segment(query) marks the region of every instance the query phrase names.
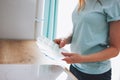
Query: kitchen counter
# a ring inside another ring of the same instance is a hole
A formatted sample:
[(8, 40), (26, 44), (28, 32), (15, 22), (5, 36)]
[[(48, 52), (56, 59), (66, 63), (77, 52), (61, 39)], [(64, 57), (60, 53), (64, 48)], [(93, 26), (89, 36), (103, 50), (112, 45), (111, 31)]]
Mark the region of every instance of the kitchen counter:
[(67, 70), (69, 65), (64, 62), (65, 61), (59, 60), (57, 61), (53, 59), (50, 58), (52, 57), (47, 56), (42, 53), (40, 48), (39, 47), (42, 43), (38, 46), (35, 40), (0, 40), (0, 80), (76, 80), (76, 78)]

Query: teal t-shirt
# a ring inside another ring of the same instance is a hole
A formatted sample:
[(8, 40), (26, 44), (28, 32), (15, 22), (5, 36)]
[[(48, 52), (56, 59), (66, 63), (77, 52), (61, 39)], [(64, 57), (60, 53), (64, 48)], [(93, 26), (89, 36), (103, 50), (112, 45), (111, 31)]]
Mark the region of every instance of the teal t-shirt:
[[(85, 3), (85, 7), (82, 11), (81, 9), (78, 13), (78, 5), (73, 12), (72, 16), (73, 26), (73, 35), (71, 45), (71, 51), (77, 53), (84, 55), (91, 54), (92, 54), (99, 51), (106, 49), (108, 46), (109, 48), (109, 22), (114, 21), (120, 20), (120, 0), (99, 0), (102, 2), (100, 3), (96, 1), (98, 0), (85, 0), (86, 4)], [(110, 70), (111, 67), (110, 60), (106, 60), (106, 61), (99, 62), (81, 63), (72, 64), (74, 67), (83, 72), (91, 74), (100, 74), (105, 72), (109, 70)]]

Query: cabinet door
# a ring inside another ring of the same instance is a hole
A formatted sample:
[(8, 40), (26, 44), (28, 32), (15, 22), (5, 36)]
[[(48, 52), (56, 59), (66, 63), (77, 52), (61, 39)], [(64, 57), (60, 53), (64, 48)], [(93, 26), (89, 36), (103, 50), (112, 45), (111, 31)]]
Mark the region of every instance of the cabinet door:
[(0, 0), (0, 39), (34, 39), (35, 23), (36, 7), (36, 0)]

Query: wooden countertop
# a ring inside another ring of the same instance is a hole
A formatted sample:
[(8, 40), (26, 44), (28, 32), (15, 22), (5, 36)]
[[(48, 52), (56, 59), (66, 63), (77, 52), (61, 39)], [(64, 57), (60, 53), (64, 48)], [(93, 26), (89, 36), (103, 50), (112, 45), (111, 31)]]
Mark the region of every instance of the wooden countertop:
[(52, 62), (53, 64), (54, 62), (49, 59), (48, 59), (43, 55), (42, 55), (38, 46), (37, 45), (35, 40), (0, 40), (0, 64), (31, 64), (38, 63), (45, 64), (49, 63), (48, 64)]

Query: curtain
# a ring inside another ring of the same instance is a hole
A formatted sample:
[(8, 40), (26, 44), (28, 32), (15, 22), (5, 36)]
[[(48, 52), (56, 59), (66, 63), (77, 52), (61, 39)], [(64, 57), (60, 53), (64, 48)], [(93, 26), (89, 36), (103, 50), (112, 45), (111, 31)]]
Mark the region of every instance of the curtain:
[(45, 4), (44, 17), (43, 31), (43, 35), (51, 40), (53, 40), (54, 39), (56, 35), (56, 31), (57, 19), (57, 14), (58, 4), (58, 0), (45, 0)]

